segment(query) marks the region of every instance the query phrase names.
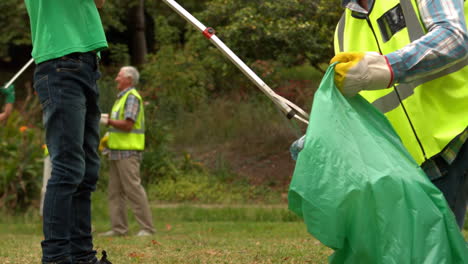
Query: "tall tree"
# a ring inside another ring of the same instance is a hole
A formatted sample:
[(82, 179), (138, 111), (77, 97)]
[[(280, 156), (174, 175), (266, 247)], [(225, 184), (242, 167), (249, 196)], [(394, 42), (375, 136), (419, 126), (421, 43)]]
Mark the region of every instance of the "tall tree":
[(131, 23), (132, 27), (130, 27), (132, 38), (132, 48), (133, 46), (132, 55), (132, 65), (141, 65), (145, 63), (146, 57), (148, 52), (146, 34), (145, 11), (145, 0), (138, 0), (135, 6), (131, 9), (130, 18)]

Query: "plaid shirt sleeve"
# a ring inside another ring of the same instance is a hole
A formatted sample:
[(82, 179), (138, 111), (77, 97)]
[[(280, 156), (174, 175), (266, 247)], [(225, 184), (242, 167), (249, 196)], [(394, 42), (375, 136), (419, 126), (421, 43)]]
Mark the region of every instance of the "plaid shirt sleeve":
[(395, 79), (398, 82), (408, 82), (442, 70), (465, 58), (468, 52), (468, 36), (465, 21), (463, 0), (419, 0), (417, 1), (422, 21), (428, 31), (426, 35), (401, 49), (386, 55), (394, 71)]
[(139, 112), (140, 107), (140, 103), (137, 97), (132, 94), (130, 94), (127, 98), (125, 105), (125, 109), (124, 116), (125, 119), (130, 119), (136, 122)]

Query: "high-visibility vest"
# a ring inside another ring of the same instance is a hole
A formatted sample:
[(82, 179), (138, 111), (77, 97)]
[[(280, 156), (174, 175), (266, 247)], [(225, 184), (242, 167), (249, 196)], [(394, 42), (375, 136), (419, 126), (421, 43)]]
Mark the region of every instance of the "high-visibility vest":
[[(371, 91), (363, 91), (359, 93), (387, 116), (403, 143), (415, 160), (420, 164), (442, 151), (447, 144), (468, 127), (468, 66), (468, 58), (444, 70), (425, 77), (411, 83), (397, 84), (393, 88)], [(427, 31), (422, 23), (417, 5), (415, 0), (376, 0), (366, 19), (365, 15), (346, 9), (335, 31), (335, 52), (372, 51), (380, 52), (379, 47), (383, 54), (388, 54), (401, 48), (424, 35)], [(468, 13), (468, 2), (465, 2), (465, 14)], [(406, 110), (409, 115), (405, 114), (401, 102)]]
[(124, 131), (111, 127), (108, 132), (109, 132), (109, 136), (108, 145), (109, 149), (114, 150), (144, 150), (145, 141), (144, 128), (144, 111), (142, 98), (136, 89), (132, 88), (119, 98), (113, 105), (110, 118), (116, 120), (124, 120), (125, 106), (127, 99), (130, 94), (134, 95), (139, 101), (140, 105), (139, 112), (137, 118), (131, 131), (129, 132)]

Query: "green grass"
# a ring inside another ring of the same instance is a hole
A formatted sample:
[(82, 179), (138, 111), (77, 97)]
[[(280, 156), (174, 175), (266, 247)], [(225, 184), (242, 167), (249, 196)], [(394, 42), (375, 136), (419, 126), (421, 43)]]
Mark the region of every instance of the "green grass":
[[(326, 247), (307, 233), (304, 223), (298, 218), (288, 211), (284, 204), (263, 206), (255, 205), (241, 205), (226, 207), (214, 205), (166, 204), (164, 205), (152, 205), (154, 221), (157, 232), (155, 236), (142, 238), (133, 236), (138, 230), (138, 226), (134, 219), (130, 217), (130, 232), (128, 236), (122, 237), (103, 238), (96, 235), (94, 241), (95, 248), (99, 253), (103, 250), (107, 251), (110, 259), (114, 264), (131, 263), (171, 263), (175, 264), (210, 263), (231, 263), (236, 264), (249, 263), (327, 263), (328, 256), (332, 254), (332, 250)], [(29, 211), (20, 216), (0, 215), (0, 264), (12, 263), (17, 264), (40, 263), (41, 252), (40, 243), (42, 239), (41, 222), (36, 211)], [(93, 216), (94, 234), (109, 230), (108, 212), (102, 211), (104, 201), (97, 195), (94, 206), (95, 212)], [(464, 237), (468, 238), (468, 233), (464, 229)]]
[[(331, 250), (325, 247), (306, 232), (304, 224), (287, 210), (283, 205), (256, 207), (250, 205), (225, 208), (212, 205), (166, 205), (153, 208), (154, 223), (158, 233), (152, 237), (139, 238), (132, 235), (138, 231), (138, 226), (132, 217), (130, 217), (130, 235), (124, 237), (104, 238), (96, 236), (94, 241), (95, 247), (99, 252), (103, 249), (107, 251), (113, 264), (128, 263), (326, 263), (327, 256), (331, 254)], [(38, 263), (41, 255), (40, 243), (42, 239), (40, 219), (32, 211), (20, 216), (2, 216), (0, 224), (0, 263)], [(109, 222), (105, 213), (100, 211), (94, 214), (93, 226), (96, 233), (107, 231), (109, 227)]]
[[(96, 237), (94, 241), (95, 247), (100, 252), (103, 248), (108, 252), (110, 259), (114, 263), (325, 263), (327, 258), (331, 251), (307, 234), (302, 223), (298, 222), (174, 222), (170, 224), (164, 223), (156, 223), (157, 233), (154, 237), (139, 238), (134, 236), (111, 238)], [(27, 226), (24, 231), (7, 234), (2, 230), (0, 237), (0, 263), (39, 263), (41, 237), (37, 223)]]
[(254, 186), (235, 178), (237, 176), (215, 174), (215, 170), (211, 175), (207, 173), (193, 173), (189, 175), (180, 175), (177, 179), (165, 178), (158, 180), (157, 184), (152, 184), (147, 187), (147, 193), (151, 200), (159, 200), (177, 202), (183, 202), (187, 201), (205, 203), (229, 204), (238, 203), (248, 203), (256, 200), (260, 200), (264, 203), (275, 203), (282, 202), (281, 192), (275, 191), (265, 186)]

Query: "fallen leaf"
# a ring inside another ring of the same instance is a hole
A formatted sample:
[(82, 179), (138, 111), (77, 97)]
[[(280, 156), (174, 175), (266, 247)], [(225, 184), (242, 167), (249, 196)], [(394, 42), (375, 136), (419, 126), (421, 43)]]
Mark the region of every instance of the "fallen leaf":
[(151, 240), (151, 243), (154, 245), (162, 246), (163, 245), (159, 242), (155, 240)]

